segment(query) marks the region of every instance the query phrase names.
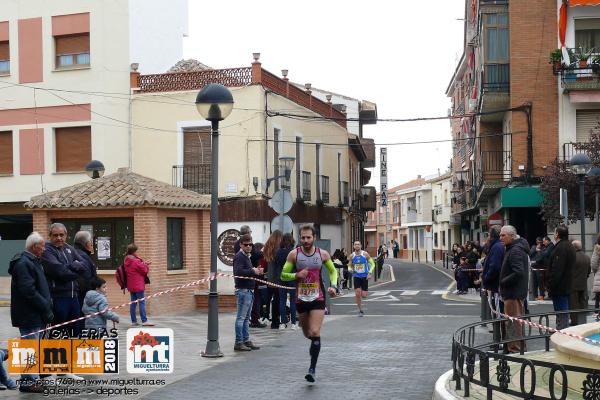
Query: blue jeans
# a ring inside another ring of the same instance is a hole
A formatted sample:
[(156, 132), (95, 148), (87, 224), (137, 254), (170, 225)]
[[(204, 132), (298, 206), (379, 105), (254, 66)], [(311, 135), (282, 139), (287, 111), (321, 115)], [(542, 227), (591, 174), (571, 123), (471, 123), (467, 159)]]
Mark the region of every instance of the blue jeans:
[(294, 324), (296, 323), (296, 289), (291, 290), (279, 288), (279, 299), (280, 319), (282, 324), (286, 324), (288, 323), (286, 307), (287, 294), (290, 293), (290, 307), (291, 323)]
[[(59, 297), (53, 299), (53, 307), (54, 317), (53, 324), (57, 324), (69, 321), (81, 317), (81, 306), (77, 297)], [(69, 324), (58, 329), (72, 329), (72, 337), (78, 337), (81, 330), (81, 326), (80, 322)]]
[[(555, 311), (564, 311), (569, 310), (569, 295), (562, 296), (554, 295), (552, 297), (553, 306)], [(566, 314), (557, 315), (556, 318), (557, 329), (561, 330), (569, 326), (569, 313), (564, 313)]]
[(6, 356), (7, 358), (8, 356), (8, 350), (4, 349), (0, 349), (0, 384), (2, 384), (9, 388), (14, 388), (16, 385), (14, 381), (10, 378), (9, 377), (5, 368), (4, 367), (3, 362)]
[(235, 325), (235, 333), (236, 337), (235, 342), (240, 343), (245, 342), (249, 340), (249, 322), (251, 314), (253, 302), (253, 289), (236, 289), (235, 293), (237, 301), (237, 313)]
[[(22, 385), (27, 386), (33, 385), (39, 378), (39, 376), (36, 372), (36, 374), (22, 374), (21, 379)], [(42, 329), (42, 327), (37, 327), (33, 328), (19, 328), (20, 335), (23, 336), (31, 333), (36, 332)], [(39, 339), (39, 332), (25, 337), (24, 340), (30, 339), (35, 340)]]
[[(146, 311), (145, 304), (145, 300), (137, 303), (130, 304), (130, 314), (132, 323), (137, 323), (136, 316), (136, 304), (139, 304), (140, 317), (142, 322), (143, 323), (147, 321)], [(134, 292), (130, 293), (131, 302), (145, 297), (144, 290), (140, 292)]]

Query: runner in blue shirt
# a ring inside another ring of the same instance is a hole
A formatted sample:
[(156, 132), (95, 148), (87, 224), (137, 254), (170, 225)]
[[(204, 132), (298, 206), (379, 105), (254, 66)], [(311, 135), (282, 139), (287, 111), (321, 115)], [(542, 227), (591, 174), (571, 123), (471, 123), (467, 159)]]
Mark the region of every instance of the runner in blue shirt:
[(353, 279), (355, 290), (355, 297), (359, 312), (358, 316), (363, 318), (364, 312), (362, 309), (362, 299), (368, 297), (368, 279), (371, 278), (375, 265), (374, 261), (367, 252), (362, 250), (362, 246), (360, 241), (354, 241), (354, 251), (351, 255), (350, 266), (353, 271)]

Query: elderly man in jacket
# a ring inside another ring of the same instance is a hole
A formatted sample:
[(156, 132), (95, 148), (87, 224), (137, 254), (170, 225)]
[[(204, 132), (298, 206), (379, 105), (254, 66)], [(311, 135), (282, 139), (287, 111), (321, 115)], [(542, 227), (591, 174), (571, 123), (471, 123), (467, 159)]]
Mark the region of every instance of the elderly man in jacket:
[[(576, 261), (576, 253), (575, 249), (568, 239), (569, 232), (566, 226), (562, 225), (557, 227), (554, 234), (556, 242), (551, 257), (547, 273), (548, 281), (548, 290), (552, 300), (555, 311), (566, 311), (570, 309), (569, 300), (572, 288), (573, 269)], [(563, 329), (568, 327), (569, 323), (569, 317), (568, 313), (557, 315), (557, 329)]]
[[(522, 317), (524, 310), (524, 302), (526, 298), (528, 289), (529, 245), (526, 241), (518, 236), (515, 228), (509, 224), (502, 227), (500, 234), (500, 240), (505, 244), (505, 252), (500, 274), (500, 294), (504, 303), (504, 313), (513, 317)], [(516, 339), (522, 338), (523, 334), (523, 326), (519, 321), (511, 322), (507, 322), (507, 338)], [(508, 343), (507, 349), (509, 353), (525, 351), (525, 342), (515, 340)]]
[[(66, 227), (62, 224), (58, 223), (53, 223), (50, 227), (50, 241), (46, 242), (45, 250), (42, 256), (42, 262), (54, 304), (55, 323), (60, 323), (69, 321), (77, 318), (81, 316), (81, 307), (79, 299), (79, 282), (80, 276), (83, 276), (85, 269), (75, 249), (66, 243), (67, 233)], [(68, 324), (65, 328), (72, 329), (74, 337), (80, 332), (80, 325), (76, 324)]]
[[(53, 320), (52, 301), (48, 285), (40, 259), (45, 247), (44, 239), (39, 233), (33, 232), (26, 240), (26, 250), (10, 262), (8, 271), (11, 276), (11, 317), (12, 325), (18, 328), (23, 339), (39, 339), (39, 332), (47, 324)], [(39, 379), (37, 374), (27, 374), (22, 376), (20, 391), (25, 392), (42, 393), (44, 389), (42, 385), (36, 384)]]
[[(590, 257), (583, 252), (582, 247), (582, 243), (578, 240), (574, 240), (572, 244), (576, 251), (576, 258), (573, 270), (572, 284), (570, 298), (570, 310), (584, 309), (588, 309), (588, 299), (589, 301), (587, 282), (589, 276), (591, 272), (591, 262)], [(572, 326), (586, 323), (586, 319), (587, 313), (571, 313), (570, 316)]]
[(504, 245), (500, 240), (500, 236), (501, 226), (495, 225), (490, 228), (489, 232), (490, 240), (488, 253), (483, 263), (482, 282), (483, 288), (487, 291), (487, 295), (494, 310), (499, 310), (499, 306), (500, 300), (498, 292), (499, 292), (499, 278), (505, 251)]

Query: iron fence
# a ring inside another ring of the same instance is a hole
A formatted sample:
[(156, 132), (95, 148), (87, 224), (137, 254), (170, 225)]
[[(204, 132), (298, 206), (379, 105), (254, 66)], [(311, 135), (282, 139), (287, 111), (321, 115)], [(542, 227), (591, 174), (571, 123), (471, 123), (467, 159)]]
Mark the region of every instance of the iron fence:
[(211, 164), (207, 163), (202, 164), (184, 165), (176, 165), (172, 167), (172, 185), (196, 192), (202, 194), (210, 194), (211, 186)]

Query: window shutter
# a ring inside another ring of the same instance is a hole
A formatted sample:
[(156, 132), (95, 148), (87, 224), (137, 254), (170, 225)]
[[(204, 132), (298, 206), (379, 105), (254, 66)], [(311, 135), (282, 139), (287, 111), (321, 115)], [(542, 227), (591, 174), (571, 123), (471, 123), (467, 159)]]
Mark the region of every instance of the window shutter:
[(9, 42), (7, 41), (3, 41), (5, 42), (0, 42), (0, 61), (5, 61), (10, 59), (9, 48)]
[(0, 132), (0, 174), (13, 174), (13, 154), (12, 131), (6, 131), (4, 132)]
[(60, 36), (55, 37), (56, 55), (76, 54), (83, 53), (89, 53), (90, 51), (89, 34), (82, 34), (84, 35)]
[(91, 159), (91, 127), (87, 126), (83, 127), (55, 128), (55, 135), (56, 161), (56, 172), (77, 172), (84, 171), (87, 164)]
[(577, 110), (576, 115), (576, 142), (585, 142), (589, 141), (590, 137), (590, 131), (595, 128), (600, 128), (600, 110)]
[(188, 128), (184, 129), (184, 165), (210, 164), (212, 159), (211, 154), (212, 154), (211, 147), (211, 131), (210, 127), (200, 127), (198, 128)]

